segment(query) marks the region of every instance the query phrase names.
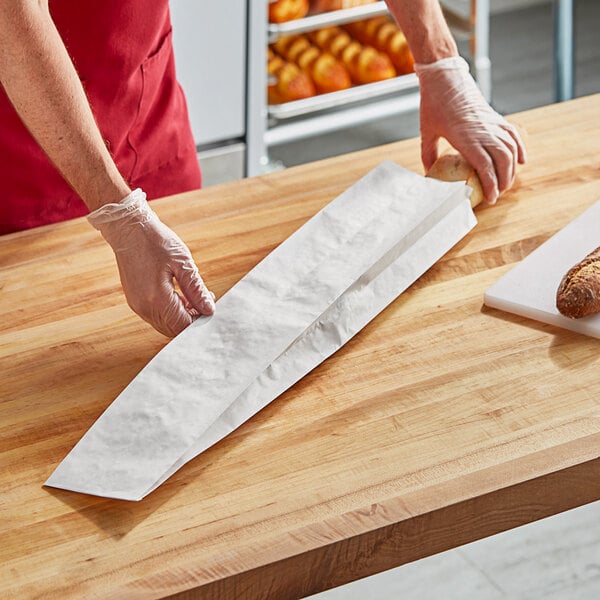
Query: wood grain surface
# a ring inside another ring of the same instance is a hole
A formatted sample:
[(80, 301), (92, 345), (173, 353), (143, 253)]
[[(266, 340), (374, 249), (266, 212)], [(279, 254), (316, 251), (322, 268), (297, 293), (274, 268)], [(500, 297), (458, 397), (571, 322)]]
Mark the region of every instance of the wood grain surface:
[[(516, 187), (494, 207), (478, 207), (479, 226), (346, 346), (230, 436), (191, 462), (141, 503), (122, 502), (45, 488), (41, 484), (99, 415), (167, 340), (130, 312), (122, 296), (110, 249), (83, 219), (0, 237), (0, 597), (5, 599), (138, 598), (282, 599), (298, 598), (600, 498), (600, 341), (482, 307), (483, 292), (513, 265), (600, 197), (600, 95), (513, 115), (512, 119), (527, 131), (529, 163), (521, 169)], [(309, 217), (385, 158), (421, 173), (418, 140), (410, 140), (154, 202), (157, 212), (188, 243), (211, 289), (220, 296)]]

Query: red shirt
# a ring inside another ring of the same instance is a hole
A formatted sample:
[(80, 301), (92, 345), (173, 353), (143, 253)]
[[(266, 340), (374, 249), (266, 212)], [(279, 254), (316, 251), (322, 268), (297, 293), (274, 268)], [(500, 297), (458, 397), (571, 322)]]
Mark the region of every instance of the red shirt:
[[(176, 79), (168, 0), (88, 0), (81, 2), (50, 0), (50, 12), (81, 79), (100, 130), (120, 171), (132, 188), (140, 187), (152, 198), (200, 188), (201, 179), (184, 94)], [(0, 85), (0, 234), (12, 232), (83, 215), (88, 212), (83, 202), (64, 180), (25, 127)]]

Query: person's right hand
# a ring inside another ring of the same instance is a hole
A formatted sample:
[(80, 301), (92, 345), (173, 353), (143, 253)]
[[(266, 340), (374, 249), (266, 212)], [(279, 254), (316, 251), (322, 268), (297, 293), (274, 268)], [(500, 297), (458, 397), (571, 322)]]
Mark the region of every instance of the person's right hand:
[(526, 159), (525, 147), (516, 128), (508, 122), (487, 103), (469, 72), (468, 64), (461, 57), (449, 57), (430, 64), (415, 64), (415, 70), (419, 78), (421, 94), (420, 119), (421, 124), (422, 158), (425, 169), (429, 170), (438, 157), (438, 139), (443, 136), (454, 148), (460, 152), (475, 169), (479, 177), (487, 202), (493, 205), (499, 196), (513, 185), (518, 164), (523, 164)]
[[(124, 292), (129, 306), (142, 318), (163, 334), (172, 337), (178, 334), (200, 315), (212, 315), (215, 309), (214, 297), (205, 286), (188, 248), (172, 230), (163, 224), (148, 204), (142, 191), (138, 188), (119, 203), (107, 204), (89, 214), (88, 221), (101, 232), (114, 251)], [(174, 289), (173, 278), (177, 281), (183, 297)]]

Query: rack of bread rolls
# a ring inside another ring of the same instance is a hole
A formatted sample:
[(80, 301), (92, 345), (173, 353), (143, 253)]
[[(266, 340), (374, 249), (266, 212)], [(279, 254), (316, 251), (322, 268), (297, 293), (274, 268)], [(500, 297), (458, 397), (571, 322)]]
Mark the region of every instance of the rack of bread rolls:
[[(414, 61), (405, 36), (392, 19), (385, 2), (380, 0), (265, 0), (266, 21), (262, 34), (255, 27), (250, 29), (251, 48), (264, 48), (266, 84), (261, 76), (249, 78), (248, 93), (255, 108), (249, 112), (252, 132), (248, 162), (248, 172), (257, 174), (268, 161), (268, 149), (276, 145), (415, 110), (419, 103), (418, 81), (414, 72)], [(475, 6), (484, 25), (488, 19), (489, 0), (470, 0), (470, 13), (457, 16), (446, 10), (446, 17), (456, 38), (472, 39), (478, 22), (475, 16)], [(483, 34), (484, 63), (487, 59), (487, 38)], [(446, 9), (455, 0), (441, 0), (442, 8)], [(255, 50), (253, 55), (260, 58), (261, 50)], [(252, 62), (258, 71), (260, 61)]]
[(269, 44), (267, 58), (269, 116), (277, 120), (290, 118), (367, 100), (375, 96), (387, 95), (407, 89), (417, 90), (417, 82), (413, 72), (414, 60), (404, 35), (388, 15), (385, 3), (372, 0), (277, 0), (269, 2)]

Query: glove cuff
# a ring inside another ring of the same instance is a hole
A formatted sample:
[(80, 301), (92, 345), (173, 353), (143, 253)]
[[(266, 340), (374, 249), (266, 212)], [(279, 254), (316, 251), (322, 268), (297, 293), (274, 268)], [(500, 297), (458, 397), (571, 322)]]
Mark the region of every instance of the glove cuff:
[(469, 72), (469, 66), (465, 59), (459, 56), (449, 57), (441, 59), (432, 63), (417, 63), (413, 66), (418, 77), (422, 73), (437, 71), (457, 70)]
[(144, 223), (151, 219), (153, 213), (146, 200), (146, 194), (139, 188), (137, 188), (119, 202), (106, 204), (88, 214), (87, 217), (88, 222), (96, 229), (101, 230), (103, 225), (115, 221), (132, 218), (132, 217), (138, 222)]

